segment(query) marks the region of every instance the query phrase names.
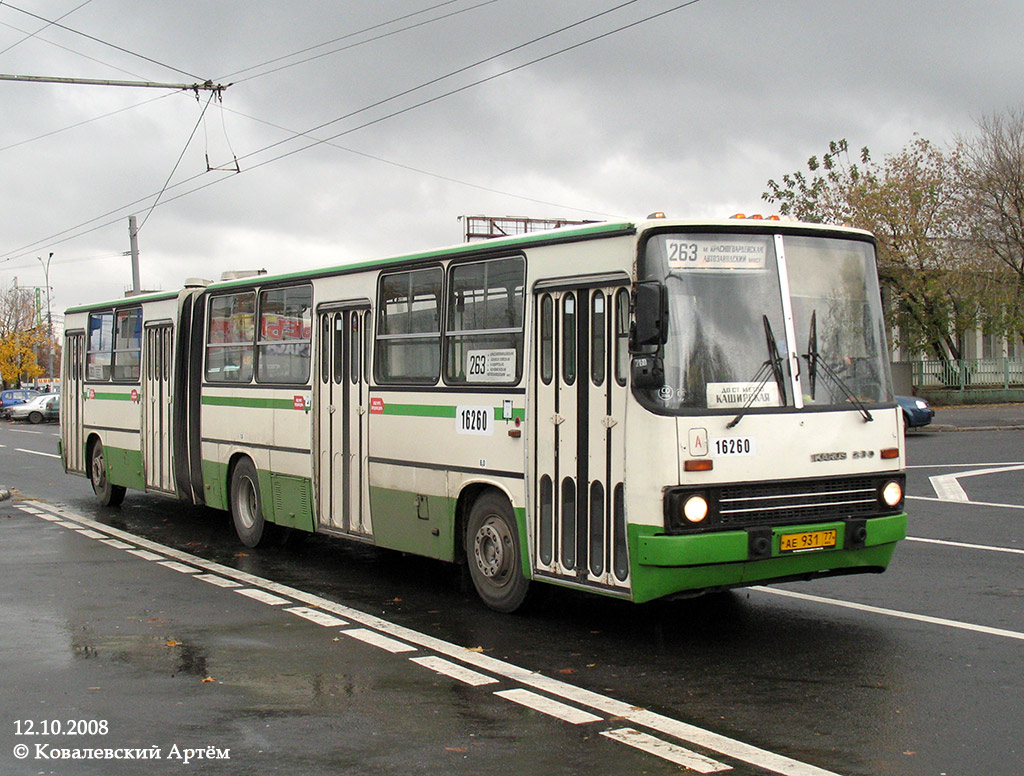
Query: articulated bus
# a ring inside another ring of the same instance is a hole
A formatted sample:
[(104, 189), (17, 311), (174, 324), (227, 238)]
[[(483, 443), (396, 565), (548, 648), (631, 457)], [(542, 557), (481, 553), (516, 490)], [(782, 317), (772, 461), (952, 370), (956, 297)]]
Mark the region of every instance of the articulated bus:
[(129, 488), (230, 511), (241, 542), (254, 548), (279, 528), (328, 534), (466, 565), (480, 597), (493, 609), (510, 612), (522, 604), (532, 583), (548, 582), (640, 602), (769, 582), (885, 570), (905, 530), (902, 414), (893, 400), (872, 236), (860, 230), (767, 220), (679, 221), (651, 218), (554, 230), (320, 270), (189, 282), (184, 289), (71, 308), (66, 315), (61, 454), (67, 472), (87, 476), (103, 505), (119, 505)]

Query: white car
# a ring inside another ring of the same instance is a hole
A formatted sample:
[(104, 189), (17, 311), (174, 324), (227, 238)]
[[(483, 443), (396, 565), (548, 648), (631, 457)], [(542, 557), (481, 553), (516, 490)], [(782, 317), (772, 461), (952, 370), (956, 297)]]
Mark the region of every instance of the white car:
[(59, 421), (60, 399), (59, 394), (44, 394), (22, 404), (16, 405), (10, 409), (10, 415), (13, 420), (27, 420), (32, 423), (38, 423), (48, 420)]

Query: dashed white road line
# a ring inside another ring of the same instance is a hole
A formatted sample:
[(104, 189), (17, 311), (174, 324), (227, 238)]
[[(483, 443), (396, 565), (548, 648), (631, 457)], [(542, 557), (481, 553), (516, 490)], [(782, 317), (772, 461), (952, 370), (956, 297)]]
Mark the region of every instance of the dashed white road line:
[(480, 673), (439, 657), (433, 656), (411, 657), (410, 661), (434, 671), (472, 686), (479, 686), (497, 683), (497, 679)]
[(362, 628), (343, 630), (343, 634), (395, 654), (400, 653), (417, 651), (417, 648), (405, 643), (370, 630)]
[(561, 702), (546, 697), (522, 688), (517, 688), (508, 690), (496, 691), (495, 695), (572, 724), (584, 724), (603, 721), (601, 717)]
[(222, 588), (238, 588), (242, 587), (241, 583), (224, 577), (213, 574), (197, 574), (195, 578)]
[(286, 608), (288, 609), (284, 610), (317, 624), (326, 627), (335, 627), (347, 625), (347, 621), (333, 616), (322, 611), (301, 606)]
[(235, 592), (268, 605), (277, 606), (290, 603), (289, 600), (272, 594), (260, 589), (252, 588), (237, 588)]
[(601, 735), (673, 762), (685, 768), (706, 774), (730, 770), (730, 767), (692, 751), (642, 732), (629, 728), (622, 728), (617, 730), (603, 731)]

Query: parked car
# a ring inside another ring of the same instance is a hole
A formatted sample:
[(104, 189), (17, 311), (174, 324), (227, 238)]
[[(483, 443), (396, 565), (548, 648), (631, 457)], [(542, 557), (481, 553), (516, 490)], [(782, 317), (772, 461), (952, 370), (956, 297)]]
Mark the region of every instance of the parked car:
[(17, 405), (11, 409), (11, 419), (16, 420), (27, 420), (32, 423), (38, 423), (50, 420), (55, 421), (59, 420), (60, 398), (59, 394), (44, 394), (24, 403)]
[(0, 392), (0, 418), (9, 418), (12, 407), (22, 404), (35, 398), (41, 394), (37, 391), (29, 389), (7, 389)]
[(933, 410), (926, 401), (917, 397), (897, 395), (895, 398), (902, 410), (905, 422), (905, 429), (920, 427), (930, 424), (935, 414)]

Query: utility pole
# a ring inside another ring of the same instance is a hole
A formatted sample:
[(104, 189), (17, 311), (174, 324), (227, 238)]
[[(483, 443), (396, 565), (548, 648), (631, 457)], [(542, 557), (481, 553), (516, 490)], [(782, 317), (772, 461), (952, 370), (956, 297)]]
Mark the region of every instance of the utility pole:
[(48, 258), (44, 261), (41, 257), (37, 257), (44, 269), (44, 279), (46, 295), (47, 309), (47, 338), (48, 360), (48, 381), (51, 387), (54, 381), (53, 356), (53, 337), (52, 316), (49, 279), (49, 264), (53, 257), (54, 253), (50, 252)]
[(138, 232), (136, 216), (132, 215), (129, 218), (130, 254), (131, 258), (133, 290), (133, 294), (139, 294), (141, 289), (139, 258), (138, 241)]

